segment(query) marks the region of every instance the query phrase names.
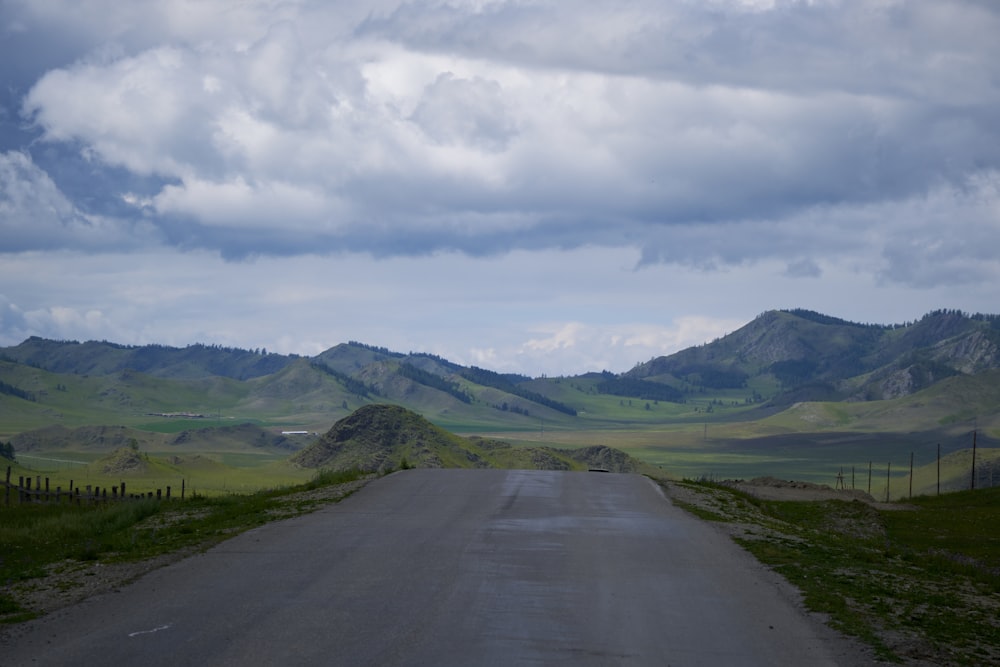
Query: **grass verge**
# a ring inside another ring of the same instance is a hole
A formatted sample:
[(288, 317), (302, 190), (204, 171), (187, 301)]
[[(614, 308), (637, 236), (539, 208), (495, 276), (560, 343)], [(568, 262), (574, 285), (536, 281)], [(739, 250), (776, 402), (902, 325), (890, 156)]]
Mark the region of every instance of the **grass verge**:
[(0, 623), (17, 623), (38, 615), (20, 598), (18, 591), (32, 590), (32, 581), (72, 568), (75, 564), (97, 562), (108, 564), (143, 560), (188, 549), (202, 550), (239, 533), (268, 522), (305, 513), (349, 495), (370, 475), (354, 470), (333, 472), (324, 470), (304, 484), (248, 494), (207, 497), (198, 495), (186, 500), (161, 501), (146, 499), (92, 506), (29, 504), (0, 508)]
[(859, 501), (767, 501), (712, 483), (683, 483), (702, 497), (695, 501), (673, 502), (705, 519), (728, 523), (734, 540), (801, 589), (807, 608), (828, 615), (832, 626), (869, 644), (881, 660), (903, 664), (967, 665), (1000, 665), (1000, 506), (1000, 488), (915, 499), (893, 510), (880, 509)]

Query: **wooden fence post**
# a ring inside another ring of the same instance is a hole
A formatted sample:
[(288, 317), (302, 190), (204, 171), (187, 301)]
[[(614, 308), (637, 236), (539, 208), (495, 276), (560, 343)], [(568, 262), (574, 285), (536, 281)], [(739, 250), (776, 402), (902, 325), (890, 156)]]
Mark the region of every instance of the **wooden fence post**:
[(912, 499), (913, 493), (913, 470), (914, 458), (914, 454), (911, 450), (910, 462), (909, 485), (909, 493), (908, 497)]
[(886, 503), (888, 503), (890, 498), (890, 489), (891, 467), (891, 460), (887, 465), (887, 475), (886, 498)]
[(975, 491), (976, 485), (976, 460), (977, 438), (977, 431), (974, 429), (973, 436), (972, 458), (971, 477), (971, 482), (970, 489)]
[(171, 495), (171, 486), (167, 485), (169, 486), (166, 486), (166, 499), (170, 501)]
[(12, 469), (8, 464), (6, 472), (5, 503), (6, 507), (10, 505), (10, 481)]

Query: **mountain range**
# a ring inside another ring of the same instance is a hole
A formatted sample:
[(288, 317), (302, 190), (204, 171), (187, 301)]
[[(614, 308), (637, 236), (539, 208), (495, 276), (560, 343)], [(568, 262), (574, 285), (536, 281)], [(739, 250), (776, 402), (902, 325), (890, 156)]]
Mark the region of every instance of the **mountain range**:
[(719, 388), (745, 387), (753, 377), (773, 380), (774, 393), (768, 398), (779, 405), (802, 400), (876, 400), (896, 398), (914, 393), (952, 376), (972, 375), (1000, 368), (1000, 315), (969, 315), (956, 311), (934, 311), (915, 322), (903, 325), (868, 325), (858, 324), (804, 310), (769, 311), (735, 332), (704, 346), (695, 347), (636, 366), (626, 377), (670, 384), (682, 383)]
[[(470, 433), (653, 426), (672, 423), (764, 420), (812, 404), (822, 406), (814, 420), (860, 420), (852, 428), (861, 428), (898, 413), (893, 431), (928, 429), (971, 420), (993, 425), (1000, 413), (1000, 316), (939, 309), (914, 322), (892, 325), (853, 323), (805, 309), (767, 311), (736, 331), (714, 341), (640, 363), (626, 373), (594, 372), (564, 377), (532, 377), (461, 365), (431, 354), (398, 352), (357, 342), (343, 343), (312, 357), (198, 344), (181, 348), (158, 345), (129, 346), (105, 341), (56, 341), (34, 337), (0, 351), (0, 439), (56, 425), (69, 428), (106, 423), (161, 432), (248, 421), (267, 428), (323, 431), (361, 406), (380, 403), (401, 405), (452, 431)], [(918, 403), (921, 410), (903, 410)], [(874, 406), (862, 412), (857, 405)]]

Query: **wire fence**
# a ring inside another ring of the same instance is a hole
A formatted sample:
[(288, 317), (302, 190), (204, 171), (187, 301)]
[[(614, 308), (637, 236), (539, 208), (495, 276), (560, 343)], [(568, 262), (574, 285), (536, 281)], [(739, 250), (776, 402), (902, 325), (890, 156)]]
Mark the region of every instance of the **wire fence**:
[[(39, 503), (74, 503), (78, 505), (103, 503), (145, 498), (155, 498), (159, 500), (171, 500), (172, 490), (170, 486), (146, 493), (128, 493), (125, 482), (109, 487), (74, 485), (74, 480), (70, 480), (68, 488), (64, 489), (60, 486), (50, 487), (50, 478), (40, 476), (19, 476), (16, 482), (12, 482), (12, 466), (7, 466), (5, 479), (0, 483), (4, 488), (4, 505)], [(184, 498), (186, 484), (182, 481), (180, 498)]]

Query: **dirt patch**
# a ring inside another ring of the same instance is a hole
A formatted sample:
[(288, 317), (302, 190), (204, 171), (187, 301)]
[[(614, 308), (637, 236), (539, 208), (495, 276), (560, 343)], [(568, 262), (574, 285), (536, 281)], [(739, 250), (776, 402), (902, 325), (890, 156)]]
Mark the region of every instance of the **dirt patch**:
[(912, 509), (912, 507), (904, 504), (879, 502), (869, 494), (859, 489), (836, 489), (829, 486), (806, 482), (781, 480), (773, 477), (759, 477), (748, 481), (740, 480), (728, 480), (720, 483), (752, 496), (766, 500), (793, 501), (857, 500), (882, 510), (899, 510)]
[[(45, 576), (5, 586), (0, 591), (16, 600), (23, 609), (39, 615), (43, 615), (80, 602), (94, 595), (114, 591), (151, 571), (180, 560), (199, 551), (196, 547), (182, 550), (139, 561), (110, 563), (67, 560), (47, 566)], [(14, 631), (17, 626), (0, 626), (0, 644), (8, 632)]]

